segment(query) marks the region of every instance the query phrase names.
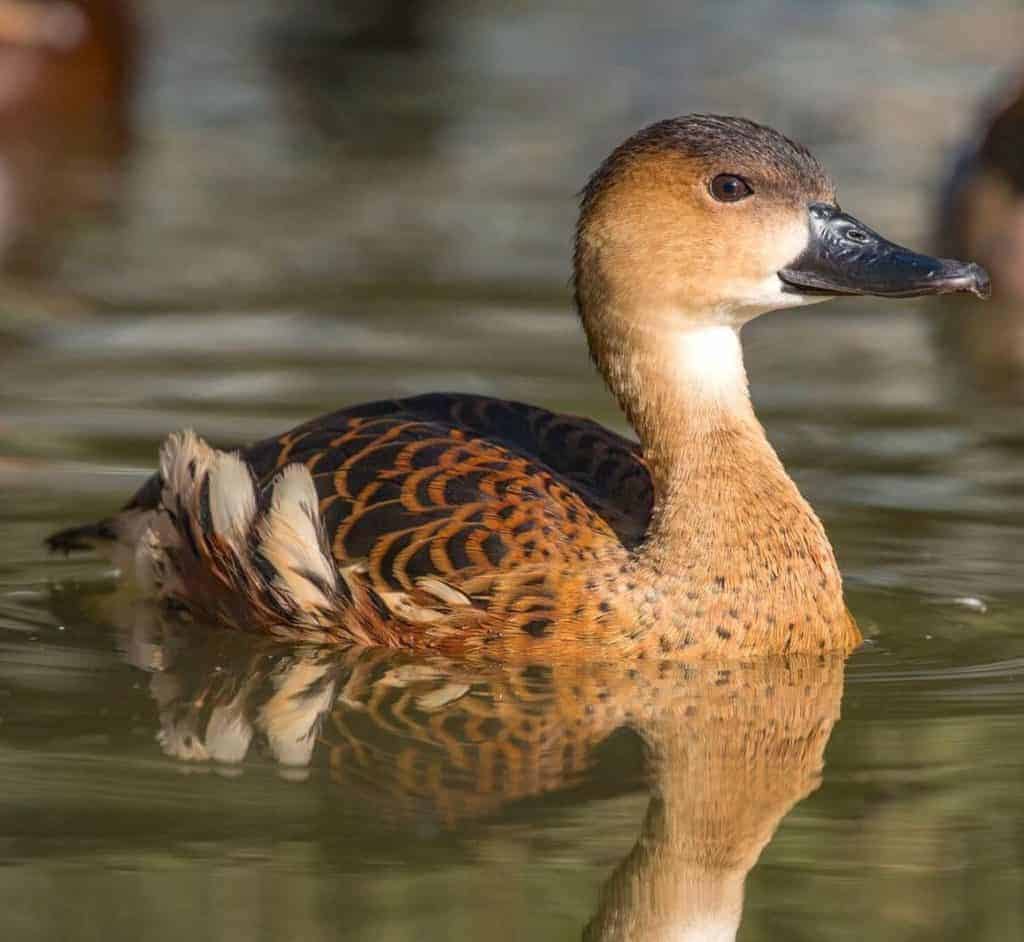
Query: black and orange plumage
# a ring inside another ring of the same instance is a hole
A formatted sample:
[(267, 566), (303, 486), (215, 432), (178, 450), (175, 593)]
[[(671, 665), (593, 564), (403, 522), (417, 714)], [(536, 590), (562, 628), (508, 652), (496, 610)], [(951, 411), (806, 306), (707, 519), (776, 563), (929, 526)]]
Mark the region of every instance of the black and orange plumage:
[[(445, 606), (453, 624), (475, 624), (497, 619), (536, 641), (543, 638), (557, 621), (598, 621), (602, 604), (586, 578), (570, 614), (558, 605), (552, 573), (583, 575), (586, 565), (617, 551), (627, 563), (628, 550), (642, 538), (652, 505), (651, 481), (637, 445), (591, 421), (505, 400), (456, 394), (434, 394), (376, 402), (337, 411), (240, 451), (265, 505), (282, 470), (296, 462), (308, 469), (315, 485), (325, 544), (335, 565), (348, 576), (334, 589), (339, 606), (359, 606), (358, 620), (311, 622), (261, 578), (259, 556), (249, 572), (244, 614), (224, 607), (234, 596), (215, 589), (189, 603), (197, 616), (234, 622), (282, 636), (373, 642), (384, 638), (394, 646), (463, 649), (474, 635), (460, 631), (453, 637), (429, 617)], [(201, 567), (217, 556), (211, 514), (199, 512), (180, 552)], [(115, 519), (51, 536), (51, 549), (68, 551), (114, 534), (123, 524)], [(158, 473), (145, 483), (122, 511), (128, 518), (160, 509), (164, 481)], [(237, 588), (231, 562), (223, 572), (195, 576)], [(421, 627), (416, 634), (403, 625), (403, 615)], [(439, 585), (454, 585), (448, 594)]]

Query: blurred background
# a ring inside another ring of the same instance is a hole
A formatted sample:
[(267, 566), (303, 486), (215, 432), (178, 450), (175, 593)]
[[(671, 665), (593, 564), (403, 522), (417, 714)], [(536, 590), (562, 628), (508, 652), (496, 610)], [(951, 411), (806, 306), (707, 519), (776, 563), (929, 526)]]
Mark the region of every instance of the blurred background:
[(842, 719), (828, 748), (824, 785), (788, 817), (750, 878), (742, 939), (1018, 939), (1024, 930), (1024, 741), (1024, 209), (1023, 4), (1016, 0), (669, 2), (401, 0), (0, 0), (0, 583), (0, 927), (8, 938), (145, 938), (547, 939), (579, 937), (605, 878), (636, 838), (646, 799), (634, 772), (602, 765), (586, 802), (544, 801), (502, 812), (469, 833), (354, 823), (341, 786), (284, 781), (267, 762), (216, 776), (188, 776), (154, 739), (159, 720), (147, 673), (160, 669), (126, 642), (108, 566), (94, 559), (47, 560), (43, 535), (119, 505), (152, 466), (163, 435), (187, 424), (221, 445), (250, 440), (349, 402), (441, 388), (508, 396), (625, 425), (591, 368), (571, 310), (568, 275), (576, 190), (613, 145), (648, 121), (696, 110), (740, 114), (777, 127), (813, 149), (837, 179), (842, 205), (897, 242), (975, 257), (994, 270), (993, 303), (844, 301), (765, 318), (744, 333), (755, 401), (773, 442), (828, 527), (848, 583), (850, 605), (872, 643), (849, 664)]

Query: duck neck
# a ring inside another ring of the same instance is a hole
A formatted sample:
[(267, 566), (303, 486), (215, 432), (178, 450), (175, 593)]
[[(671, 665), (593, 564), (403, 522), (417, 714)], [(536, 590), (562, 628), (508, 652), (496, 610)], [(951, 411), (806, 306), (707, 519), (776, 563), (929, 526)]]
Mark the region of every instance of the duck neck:
[(631, 553), (632, 578), (626, 581), (637, 621), (636, 645), (649, 645), (655, 637), (662, 652), (688, 647), (805, 650), (825, 646), (853, 648), (861, 638), (844, 605), (840, 572), (821, 523), (785, 471), (754, 414), (749, 396), (737, 326), (673, 312), (662, 314), (580, 304), (593, 356), (640, 438), (654, 491), (653, 509), (642, 541)]
[(731, 525), (735, 537), (738, 511), (746, 517), (753, 509), (747, 501), (782, 500), (802, 502), (777, 457), (752, 409), (737, 327), (726, 324), (690, 326), (659, 326), (656, 318), (617, 319), (618, 323), (638, 324), (595, 344), (595, 358), (641, 440), (655, 492), (654, 510), (642, 552), (655, 565), (687, 556), (697, 542), (704, 557), (713, 548), (708, 544)]

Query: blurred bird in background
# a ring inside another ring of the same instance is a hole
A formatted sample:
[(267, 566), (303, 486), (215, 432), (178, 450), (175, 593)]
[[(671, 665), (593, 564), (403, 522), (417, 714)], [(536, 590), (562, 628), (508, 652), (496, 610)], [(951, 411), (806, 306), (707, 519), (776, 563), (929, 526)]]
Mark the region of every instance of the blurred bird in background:
[(0, 0), (0, 266), (6, 274), (26, 277), (39, 276), (52, 267), (58, 247), (67, 234), (69, 221), (110, 208), (115, 202), (132, 136), (131, 103), (137, 64), (137, 23), (132, 0)]
[(954, 159), (954, 165), (942, 191), (938, 214), (937, 237), (943, 251), (968, 252), (986, 266), (992, 277), (995, 304), (984, 319), (965, 316), (958, 305), (947, 305), (939, 322), (943, 346), (969, 374), (972, 385), (987, 394), (1016, 400), (1024, 397), (1024, 66), (1013, 71), (981, 105), (971, 132)]

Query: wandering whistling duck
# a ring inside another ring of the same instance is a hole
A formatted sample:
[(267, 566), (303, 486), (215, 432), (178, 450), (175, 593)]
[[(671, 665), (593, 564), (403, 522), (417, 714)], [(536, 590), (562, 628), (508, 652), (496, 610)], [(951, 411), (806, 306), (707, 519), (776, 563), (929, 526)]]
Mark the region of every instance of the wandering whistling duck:
[(629, 138), (604, 161), (583, 189), (574, 253), (575, 298), (592, 357), (640, 437), (638, 445), (590, 421), (518, 403), (460, 394), (437, 394), (352, 406), (236, 452), (216, 450), (190, 432), (171, 435), (162, 448), (159, 469), (116, 516), (50, 537), (50, 548), (67, 551), (104, 543), (116, 548), (143, 588), (196, 618), (288, 638), (381, 645), (499, 658), (522, 656), (679, 657), (852, 649), (861, 637), (844, 604), (840, 573), (821, 524), (779, 462), (751, 408), (738, 331), (756, 315), (851, 293), (901, 297), (964, 291), (987, 297), (989, 278), (978, 265), (919, 255), (886, 240), (837, 207), (833, 183), (809, 151), (768, 127), (733, 117), (694, 115), (655, 123)]

